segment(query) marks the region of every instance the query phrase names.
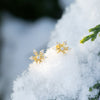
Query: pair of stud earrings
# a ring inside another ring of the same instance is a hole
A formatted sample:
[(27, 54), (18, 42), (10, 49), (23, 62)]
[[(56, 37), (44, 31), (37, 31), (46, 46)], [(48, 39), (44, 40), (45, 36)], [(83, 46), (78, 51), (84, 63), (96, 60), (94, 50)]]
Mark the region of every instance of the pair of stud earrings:
[[(46, 57), (44, 55), (44, 50), (41, 50), (39, 53), (35, 50), (33, 50), (33, 52), (35, 56), (31, 56), (29, 59), (37, 63), (39, 63), (43, 62), (43, 61)], [(62, 44), (57, 42), (57, 45), (55, 46), (57, 53), (61, 53), (60, 52), (64, 54), (66, 54), (69, 49), (68, 45), (67, 47), (67, 42), (66, 41), (62, 43)]]

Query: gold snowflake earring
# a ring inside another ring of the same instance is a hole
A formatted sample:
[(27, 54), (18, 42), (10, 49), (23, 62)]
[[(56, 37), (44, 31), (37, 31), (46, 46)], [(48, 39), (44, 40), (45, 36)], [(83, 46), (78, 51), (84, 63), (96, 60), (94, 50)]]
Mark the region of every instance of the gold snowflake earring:
[(35, 61), (33, 62), (40, 63), (45, 59), (44, 53), (44, 50), (41, 50), (39, 53), (35, 50), (33, 50), (33, 52), (35, 56), (32, 56), (28, 59), (33, 60)]
[(63, 44), (57, 42), (56, 49), (57, 53), (63, 52), (61, 53), (66, 54), (69, 49), (70, 48), (66, 46), (67, 44), (66, 40), (65, 42), (61, 43)]

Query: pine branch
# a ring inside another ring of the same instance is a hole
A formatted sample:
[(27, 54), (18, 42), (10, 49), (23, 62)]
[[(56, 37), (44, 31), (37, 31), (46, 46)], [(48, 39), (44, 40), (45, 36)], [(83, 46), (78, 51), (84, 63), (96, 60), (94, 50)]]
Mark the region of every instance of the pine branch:
[(85, 36), (81, 41), (80, 39), (80, 43), (84, 43), (91, 39), (91, 41), (94, 41), (97, 37), (98, 33), (100, 37), (99, 31), (100, 33), (100, 25), (97, 25), (96, 27), (89, 29), (89, 32), (93, 32), (93, 33), (87, 36)]
[(93, 92), (93, 90), (97, 89), (98, 91), (97, 95), (96, 95), (93, 97), (89, 96), (88, 100), (99, 100), (100, 96), (100, 83), (98, 81), (94, 86), (89, 88), (89, 91), (92, 92)]

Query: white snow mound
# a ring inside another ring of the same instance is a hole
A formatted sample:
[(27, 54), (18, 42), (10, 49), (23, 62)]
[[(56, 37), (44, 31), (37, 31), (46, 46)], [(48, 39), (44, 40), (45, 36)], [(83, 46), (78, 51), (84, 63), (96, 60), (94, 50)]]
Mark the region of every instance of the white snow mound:
[[(68, 98), (71, 98), (73, 96), (74, 99), (79, 90), (76, 88), (81, 86), (80, 83), (82, 82), (78, 81), (80, 78), (80, 69), (78, 67), (78, 63), (77, 58), (72, 49), (71, 51), (70, 51), (66, 54), (65, 55), (60, 53), (58, 55), (55, 49), (54, 48), (54, 47), (49, 49), (48, 50), (45, 55), (47, 58), (42, 63), (38, 64), (34, 63), (30, 64), (29, 69), (29, 70), (24, 73), (23, 74), (23, 75), (14, 82), (14, 93), (12, 95), (12, 100), (28, 100), (29, 97), (30, 99), (31, 100), (51, 100), (56, 98), (61, 95), (68, 96)], [(74, 89), (71, 89), (72, 88)]]
[[(39, 64), (34, 64), (36, 63), (30, 64), (30, 65), (29, 69), (20, 77), (14, 82), (13, 94), (12, 95), (12, 100), (26, 100), (30, 99), (31, 100), (88, 100), (88, 97), (90, 93), (88, 88), (95, 84), (99, 79), (100, 81), (100, 55), (99, 57), (100, 51), (100, 40), (99, 36), (94, 42), (89, 41), (84, 44), (80, 44), (79, 42), (84, 35), (88, 35), (88, 29), (93, 27), (98, 24), (100, 24), (100, 16), (99, 11), (100, 13), (100, 8), (99, 3), (100, 5), (100, 0), (76, 0), (76, 3), (72, 5), (71, 6), (70, 8), (66, 10), (66, 12), (62, 18), (58, 23), (55, 30), (52, 34), (51, 39), (49, 43), (49, 47), (51, 47), (51, 48), (47, 50), (46, 54), (45, 54), (47, 57), (43, 63)], [(60, 42), (64, 41), (67, 40), (68, 42), (69, 47), (72, 48), (68, 53), (64, 55), (60, 53), (58, 55), (56, 52), (54, 48), (53, 50), (53, 47), (56, 42)], [(92, 94), (94, 95), (96, 92)]]

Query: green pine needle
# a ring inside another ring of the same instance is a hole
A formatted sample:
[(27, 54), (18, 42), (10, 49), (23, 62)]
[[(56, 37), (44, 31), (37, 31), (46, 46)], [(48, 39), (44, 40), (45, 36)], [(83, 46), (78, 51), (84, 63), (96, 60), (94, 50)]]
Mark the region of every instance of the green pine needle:
[[(89, 32), (93, 32), (93, 33), (87, 36), (85, 36), (81, 41), (80, 39), (80, 43), (84, 43), (88, 41), (89, 40), (94, 41), (97, 37), (97, 36), (100, 31), (100, 25), (97, 25), (96, 27), (89, 29)], [(100, 34), (99, 35), (100, 37)]]

